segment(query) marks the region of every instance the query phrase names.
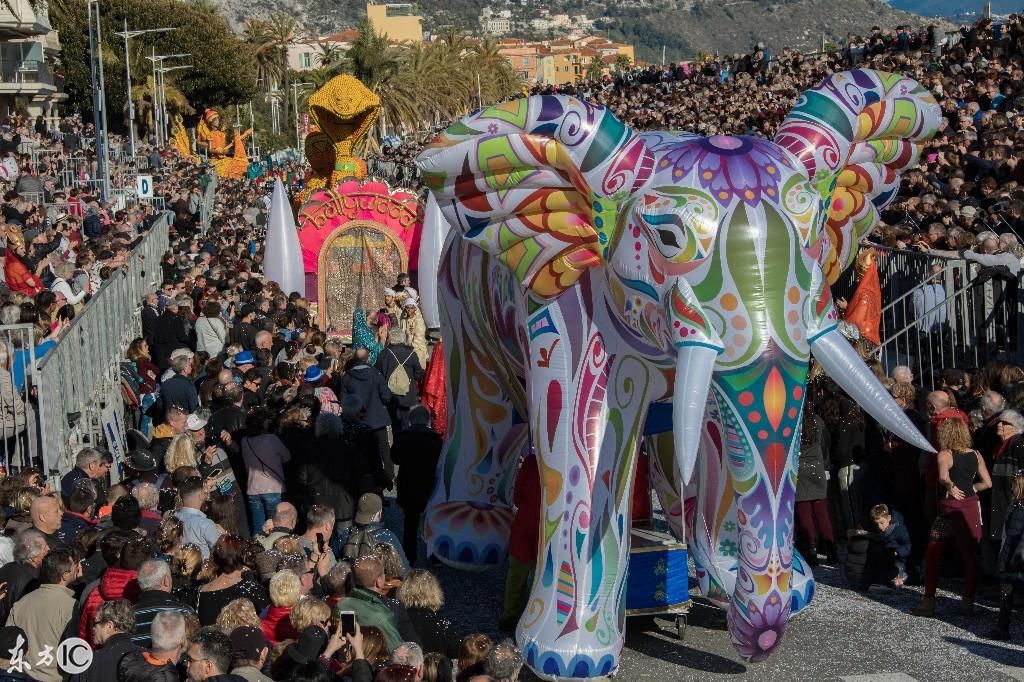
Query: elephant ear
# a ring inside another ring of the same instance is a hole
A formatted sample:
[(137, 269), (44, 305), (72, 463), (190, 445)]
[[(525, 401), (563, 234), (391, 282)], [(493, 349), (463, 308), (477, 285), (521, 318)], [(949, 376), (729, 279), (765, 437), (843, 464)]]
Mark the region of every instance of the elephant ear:
[(924, 145), (938, 130), (942, 113), (933, 96), (915, 80), (900, 75), (870, 70), (853, 70), (834, 74), (820, 85), (803, 93), (775, 136), (775, 142), (798, 156), (823, 200), (822, 216), (824, 227), (819, 260), (829, 282), (833, 283), (854, 260), (858, 241), (869, 234), (879, 222), (879, 214), (896, 196), (902, 172), (916, 165)]
[(654, 168), (654, 156), (640, 138), (607, 110), (568, 96), (534, 96), (500, 104), (471, 115), (448, 128), (417, 159), (421, 174), (449, 223), (467, 238), (505, 263), (529, 291), (541, 299), (553, 298), (576, 282), (587, 269), (604, 263), (616, 235), (619, 202), (647, 180)]

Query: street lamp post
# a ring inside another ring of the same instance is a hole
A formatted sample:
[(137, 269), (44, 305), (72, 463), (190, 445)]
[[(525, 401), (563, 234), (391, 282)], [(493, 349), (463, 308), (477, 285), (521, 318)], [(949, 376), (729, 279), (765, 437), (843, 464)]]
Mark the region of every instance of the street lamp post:
[(153, 47), (152, 56), (146, 58), (152, 62), (153, 68), (154, 90), (153, 96), (154, 104), (154, 121), (156, 129), (158, 147), (162, 147), (167, 140), (167, 115), (165, 97), (163, 90), (163, 72), (177, 68), (191, 68), (189, 67), (163, 68), (163, 60), (167, 59), (192, 56), (189, 52), (169, 55), (156, 55)]
[(292, 83), (291, 87), (293, 95), (293, 109), (295, 117), (296, 148), (301, 157), (303, 154), (302, 146), (300, 137), (299, 112), (297, 101), (297, 95), (298, 89), (307, 86), (312, 87), (313, 83), (302, 82), (298, 83)]
[(116, 34), (124, 38), (125, 48), (125, 61), (128, 103), (128, 112), (131, 156), (134, 157), (136, 153), (136, 146), (134, 126), (135, 120), (135, 115), (134, 104), (132, 96), (132, 91), (129, 48), (129, 39), (138, 36), (149, 33), (167, 32), (177, 30), (177, 27), (139, 30), (129, 31), (127, 21), (127, 17), (124, 20), (124, 31)]
[(107, 129), (104, 76), (103, 71), (102, 40), (99, 6), (98, 0), (88, 0), (87, 7), (89, 30), (90, 62), (93, 97), (97, 180), (100, 182), (100, 198), (106, 201), (110, 178), (107, 137)]
[(163, 138), (166, 142), (169, 136), (168, 114), (166, 104), (166, 95), (164, 74), (173, 71), (181, 69), (189, 69), (194, 67), (190, 64), (178, 65), (170, 67), (161, 67), (157, 70), (160, 76), (160, 96), (162, 111)]

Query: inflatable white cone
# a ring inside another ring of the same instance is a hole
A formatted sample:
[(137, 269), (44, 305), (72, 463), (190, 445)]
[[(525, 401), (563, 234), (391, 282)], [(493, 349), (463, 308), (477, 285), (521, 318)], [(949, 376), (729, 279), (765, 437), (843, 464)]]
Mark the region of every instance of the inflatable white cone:
[(431, 329), (440, 327), (438, 300), (438, 275), (441, 256), (446, 239), (452, 228), (442, 213), (432, 192), (429, 192), (426, 206), (418, 259), (418, 283), (420, 298), (420, 305), (426, 326)]
[(267, 279), (278, 282), (285, 295), (294, 292), (305, 294), (305, 285), (302, 256), (293, 215), (286, 192), (280, 179), (276, 179), (273, 191), (265, 245), (264, 274)]

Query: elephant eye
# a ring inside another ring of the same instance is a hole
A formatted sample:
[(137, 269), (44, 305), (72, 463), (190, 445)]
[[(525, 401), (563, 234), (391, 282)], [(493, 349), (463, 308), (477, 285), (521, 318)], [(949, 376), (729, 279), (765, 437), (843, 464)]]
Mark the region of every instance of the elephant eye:
[(679, 249), (683, 248), (679, 244), (675, 232), (671, 230), (663, 229), (658, 229), (657, 231), (663, 244)]

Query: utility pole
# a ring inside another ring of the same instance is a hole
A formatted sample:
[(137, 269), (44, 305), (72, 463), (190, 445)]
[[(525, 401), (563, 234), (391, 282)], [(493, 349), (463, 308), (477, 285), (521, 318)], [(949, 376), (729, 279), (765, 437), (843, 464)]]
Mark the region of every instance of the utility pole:
[(134, 125), (135, 125), (135, 111), (132, 92), (129, 46), (129, 39), (141, 35), (148, 33), (167, 32), (177, 30), (176, 28), (163, 28), (129, 31), (127, 21), (125, 17), (123, 32), (116, 34), (124, 38), (125, 50), (125, 63), (128, 101), (128, 110), (130, 142), (130, 151), (133, 158), (136, 154), (136, 145)]
[(87, 4), (87, 16), (89, 24), (89, 42), (93, 96), (96, 161), (96, 180), (100, 183), (99, 191), (101, 200), (106, 201), (109, 184), (109, 165), (106, 128), (106, 113), (102, 50), (102, 39), (99, 6), (98, 0), (89, 0)]
[(300, 136), (299, 111), (297, 100), (297, 93), (299, 88), (313, 85), (311, 83), (303, 82), (298, 83), (292, 83), (291, 86), (293, 97), (293, 107), (295, 119), (296, 149), (301, 158), (303, 152)]

